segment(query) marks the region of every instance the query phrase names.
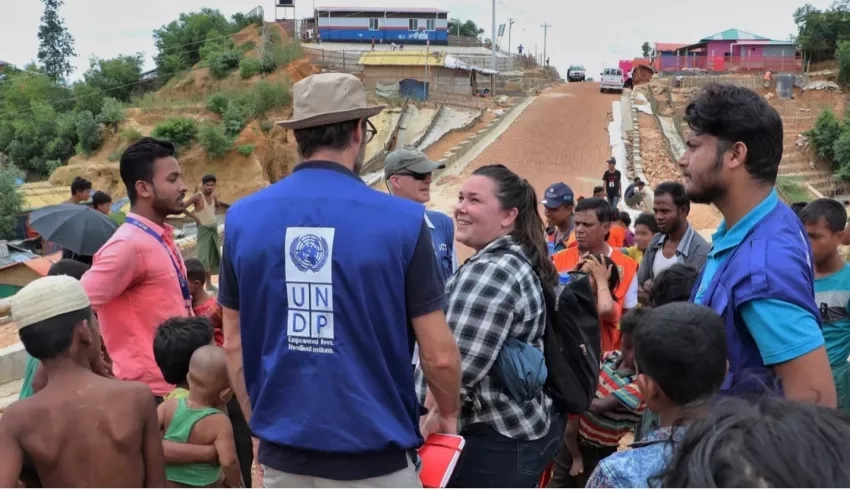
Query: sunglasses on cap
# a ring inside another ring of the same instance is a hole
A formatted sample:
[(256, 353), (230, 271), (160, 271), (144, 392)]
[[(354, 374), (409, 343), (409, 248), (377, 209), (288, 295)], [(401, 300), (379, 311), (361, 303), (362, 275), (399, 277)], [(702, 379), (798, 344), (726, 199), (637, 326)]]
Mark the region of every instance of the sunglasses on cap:
[(421, 174), (408, 171), (402, 171), (393, 175), (400, 176), (409, 176), (418, 181), (423, 181), (430, 177), (431, 177), (432, 173)]

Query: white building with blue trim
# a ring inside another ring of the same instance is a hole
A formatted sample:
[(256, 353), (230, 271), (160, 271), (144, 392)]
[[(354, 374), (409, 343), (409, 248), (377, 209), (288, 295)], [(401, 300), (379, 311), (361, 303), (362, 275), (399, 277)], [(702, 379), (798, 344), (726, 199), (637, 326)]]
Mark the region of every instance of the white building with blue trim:
[(371, 43), (374, 38), (375, 43), (420, 44), (448, 45), (448, 11), (432, 8), (417, 8), (411, 7), (394, 9), (371, 7), (316, 7), (315, 18), (321, 40), (328, 42), (354, 42)]

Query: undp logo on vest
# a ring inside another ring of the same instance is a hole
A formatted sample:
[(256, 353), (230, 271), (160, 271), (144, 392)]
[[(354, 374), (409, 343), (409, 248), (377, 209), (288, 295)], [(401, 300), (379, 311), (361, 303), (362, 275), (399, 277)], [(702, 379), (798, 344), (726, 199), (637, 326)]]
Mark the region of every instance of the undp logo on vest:
[(334, 342), (333, 290), (332, 268), (334, 228), (291, 227), (287, 229), (285, 241), (285, 268), (288, 306), (287, 327), (289, 349), (306, 352), (326, 354), (333, 354)]

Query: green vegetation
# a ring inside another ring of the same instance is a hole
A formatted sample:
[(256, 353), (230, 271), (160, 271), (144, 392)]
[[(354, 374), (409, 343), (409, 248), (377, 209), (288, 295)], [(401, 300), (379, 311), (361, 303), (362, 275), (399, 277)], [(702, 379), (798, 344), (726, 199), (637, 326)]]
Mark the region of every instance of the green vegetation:
[(58, 15), (58, 10), (64, 4), (63, 0), (42, 0), (45, 6), (38, 32), (39, 46), (37, 55), (43, 70), (52, 81), (56, 82), (61, 80), (72, 72), (70, 61), (76, 54), (73, 46), (74, 40), (64, 24), (64, 19)]
[(828, 164), (836, 177), (842, 180), (850, 181), (850, 123), (846, 114), (843, 121), (838, 118), (833, 111), (827, 108), (819, 114), (812, 129), (804, 133), (810, 140), (812, 147), (819, 159)]
[(100, 114), (96, 117), (97, 122), (109, 127), (115, 131), (118, 127), (118, 124), (125, 120), (124, 108), (123, 104), (116, 99), (111, 97), (108, 97), (104, 99)]
[(120, 134), (121, 139), (127, 143), (131, 144), (136, 141), (142, 137), (142, 135), (139, 131), (131, 127), (129, 127), (122, 130)]
[(14, 232), (18, 222), (18, 216), (21, 212), (23, 207), (23, 198), (18, 189), (17, 180), (24, 177), (23, 172), (11, 165), (0, 166), (0, 238), (8, 239), (13, 238)]
[(182, 116), (178, 116), (167, 119), (156, 125), (152, 133), (152, 137), (166, 139), (179, 146), (188, 146), (192, 141), (198, 132), (198, 127), (196, 123), (193, 119)]
[(261, 61), (253, 58), (249, 58), (245, 57), (240, 62), (240, 74), (241, 78), (246, 79), (250, 78), (259, 73), (262, 65)]
[(479, 27), (471, 19), (464, 22), (458, 19), (450, 19), (448, 22), (448, 33), (451, 35), (457, 35), (467, 37), (479, 37), (484, 31), (484, 29)]
[(82, 153), (90, 154), (100, 146), (102, 140), (99, 128), (92, 113), (88, 111), (83, 111), (77, 114), (76, 126), (79, 148)]
[(792, 177), (784, 176), (779, 176), (776, 185), (778, 191), (785, 201), (789, 203), (800, 202), (807, 202), (811, 200), (811, 197), (800, 180)]
[(205, 124), (200, 129), (198, 133), (198, 143), (206, 150), (209, 157), (214, 158), (219, 158), (228, 152), (232, 147), (234, 140), (233, 136), (229, 135), (223, 125), (219, 124)]
[(246, 156), (250, 156), (253, 152), (255, 147), (251, 144), (244, 144), (246, 145), (241, 145), (237, 147), (237, 151), (242, 155), (248, 157)]

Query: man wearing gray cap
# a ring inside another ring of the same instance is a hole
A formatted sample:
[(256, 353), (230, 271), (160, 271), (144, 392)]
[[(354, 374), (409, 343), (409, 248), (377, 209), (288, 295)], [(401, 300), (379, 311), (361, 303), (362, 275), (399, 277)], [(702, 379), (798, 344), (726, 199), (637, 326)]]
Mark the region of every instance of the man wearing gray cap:
[[(414, 148), (404, 148), (395, 150), (387, 155), (384, 164), (384, 175), (389, 192), (396, 196), (408, 199), (424, 204), (430, 201), (430, 188), (432, 181), (432, 173), (436, 170), (445, 168), (445, 165), (432, 161), (422, 152)], [(457, 257), (454, 245), (454, 225), (452, 219), (447, 215), (438, 211), (425, 209), (425, 222), (430, 230), (433, 245), (436, 255), (440, 274), (444, 282), (457, 270)]]
[(358, 175), (364, 161), (365, 149), (376, 130), (369, 120), (386, 106), (369, 106), (363, 84), (351, 74), (327, 73), (307, 77), (293, 86), (294, 117), (277, 124), (293, 130), (301, 160), (290, 176), (235, 203), (227, 214), (218, 299), (223, 309), (223, 327), (233, 387), (255, 436), (260, 439), (258, 460), (264, 467), (264, 487), (421, 487), (416, 470), (418, 449), (423, 442), (419, 427), (421, 406), (415, 392), (410, 361), (414, 343), (418, 342), (421, 361), (440, 412), (440, 431), (456, 432), (460, 395), (460, 359), (457, 344), (443, 314), (444, 293), (422, 205), (370, 189)]

